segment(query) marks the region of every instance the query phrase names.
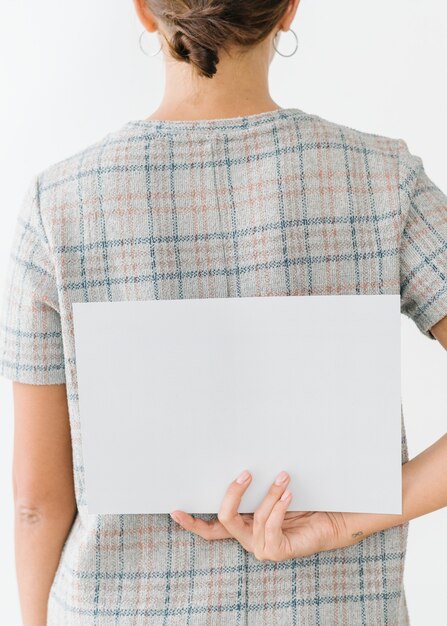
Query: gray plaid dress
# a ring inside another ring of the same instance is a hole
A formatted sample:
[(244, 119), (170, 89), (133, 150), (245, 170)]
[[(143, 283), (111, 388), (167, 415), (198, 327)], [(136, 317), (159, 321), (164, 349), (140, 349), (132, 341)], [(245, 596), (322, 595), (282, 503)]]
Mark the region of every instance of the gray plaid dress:
[[(131, 120), (73, 155), (51, 165), (32, 177), (19, 212), (1, 309), (0, 374), (15, 381), (37, 384), (65, 383), (68, 397), (78, 512), (64, 546), (49, 597), (48, 626), (407, 626), (409, 622), (403, 580), (408, 523), (375, 533), (355, 545), (280, 562), (259, 561), (234, 539), (208, 541), (183, 529), (166, 515), (92, 515), (86, 509), (72, 314), (72, 302), (192, 298), (338, 294), (401, 294), (401, 312), (411, 318), (425, 337), (434, 340), (428, 329), (447, 314), (447, 197), (425, 174), (421, 158), (410, 153), (404, 140), (359, 131), (292, 107), (242, 117), (193, 121)], [(402, 463), (409, 460), (402, 408)]]

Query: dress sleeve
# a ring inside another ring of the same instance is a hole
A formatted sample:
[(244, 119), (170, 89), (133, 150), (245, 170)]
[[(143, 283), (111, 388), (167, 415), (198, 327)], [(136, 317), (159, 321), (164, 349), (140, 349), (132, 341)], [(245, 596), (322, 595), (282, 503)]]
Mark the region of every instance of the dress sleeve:
[(15, 381), (33, 384), (59, 384), (65, 382), (65, 368), (58, 295), (53, 260), (41, 215), (39, 201), (39, 175), (35, 175), (25, 190), (17, 216), (2, 295), (0, 314), (0, 375)]
[(430, 339), (436, 339), (429, 330), (433, 325), (447, 315), (447, 197), (426, 174), (421, 157), (411, 154), (405, 141), (399, 138), (399, 187), (401, 216), (400, 265), (400, 282), (401, 312), (413, 320), (419, 330)]

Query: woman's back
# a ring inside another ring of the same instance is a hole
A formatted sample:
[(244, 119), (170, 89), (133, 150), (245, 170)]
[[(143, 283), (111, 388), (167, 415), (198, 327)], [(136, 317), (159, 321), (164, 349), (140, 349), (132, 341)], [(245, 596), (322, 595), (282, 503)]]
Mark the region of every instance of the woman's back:
[[(179, 527), (168, 515), (89, 515), (86, 510), (72, 314), (72, 302), (290, 295), (401, 294), (401, 309), (429, 339), (429, 328), (447, 313), (444, 267), (437, 265), (438, 253), (447, 246), (447, 227), (436, 208), (447, 199), (426, 175), (420, 158), (411, 154), (403, 140), (358, 131), (293, 107), (243, 117), (188, 122), (133, 120), (74, 155), (46, 168), (34, 178), (25, 196), (16, 232), (7, 287), (16, 284), (16, 293), (9, 287), (0, 339), (0, 374), (28, 383), (67, 383), (78, 515), (68, 537), (50, 593), (48, 626), (153, 625), (225, 626), (248, 625), (408, 625), (403, 579), (408, 523), (367, 536), (356, 545), (281, 562), (259, 561), (235, 540), (208, 541)], [(402, 433), (402, 462), (409, 460), (404, 427)]]

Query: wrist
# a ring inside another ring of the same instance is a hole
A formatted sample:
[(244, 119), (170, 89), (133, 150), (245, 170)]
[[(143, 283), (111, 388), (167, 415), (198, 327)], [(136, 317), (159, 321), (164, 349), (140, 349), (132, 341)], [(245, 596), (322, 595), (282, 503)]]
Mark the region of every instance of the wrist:
[(354, 545), (366, 537), (376, 532), (403, 524), (407, 521), (403, 515), (394, 514), (357, 513), (353, 512), (344, 513), (346, 524), (346, 530), (345, 545)]

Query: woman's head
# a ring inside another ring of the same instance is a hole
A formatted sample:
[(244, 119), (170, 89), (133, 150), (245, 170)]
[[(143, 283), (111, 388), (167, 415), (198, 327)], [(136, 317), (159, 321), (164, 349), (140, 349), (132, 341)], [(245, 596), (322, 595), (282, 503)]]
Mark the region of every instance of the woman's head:
[(157, 25), (154, 29), (159, 30), (166, 43), (167, 51), (176, 60), (190, 64), (196, 71), (198, 75), (210, 78), (216, 73), (219, 60), (219, 53), (223, 50), (228, 53), (236, 51), (241, 53), (260, 43), (279, 29), (281, 20), (289, 9), (294, 15), (298, 2), (295, 0), (134, 0), (140, 14), (151, 14)]

